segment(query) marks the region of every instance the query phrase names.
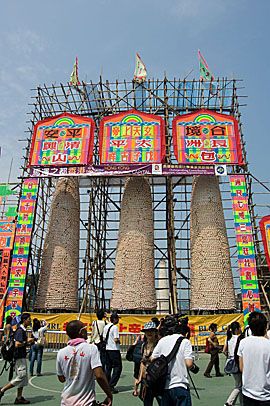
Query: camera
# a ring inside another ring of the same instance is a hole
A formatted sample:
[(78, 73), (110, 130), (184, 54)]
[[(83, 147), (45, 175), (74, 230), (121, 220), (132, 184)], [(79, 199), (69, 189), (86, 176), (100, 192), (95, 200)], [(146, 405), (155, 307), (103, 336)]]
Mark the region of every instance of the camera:
[(194, 363), (190, 369), (188, 370), (191, 372), (195, 374), (197, 374), (199, 372), (200, 368)]

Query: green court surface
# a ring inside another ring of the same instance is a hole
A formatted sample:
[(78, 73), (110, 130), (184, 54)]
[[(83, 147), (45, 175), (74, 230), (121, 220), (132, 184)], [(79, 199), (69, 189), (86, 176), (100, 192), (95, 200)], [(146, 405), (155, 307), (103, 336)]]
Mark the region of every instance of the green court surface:
[[(34, 376), (30, 380), (29, 386), (24, 389), (24, 396), (31, 401), (32, 404), (41, 404), (45, 406), (55, 406), (60, 405), (60, 397), (62, 385), (57, 379), (55, 372), (55, 360), (56, 354), (52, 353), (45, 353), (43, 359), (43, 376), (39, 377)], [(223, 406), (228, 395), (233, 387), (233, 378), (228, 376), (217, 378), (212, 371), (213, 379), (206, 378), (202, 375), (209, 358), (208, 354), (201, 354), (196, 362), (200, 368), (200, 372), (196, 375), (191, 374), (200, 396), (200, 400), (197, 399), (193, 388), (191, 391), (193, 405), (208, 406)], [(132, 396), (133, 374), (133, 363), (124, 361), (122, 376), (119, 382), (118, 389), (120, 390), (119, 394), (114, 395), (114, 399), (113, 404), (118, 406), (130, 406), (143, 405), (139, 399)], [(0, 405), (8, 405), (13, 404), (16, 396), (16, 390), (13, 389), (5, 393)], [(97, 400), (103, 400), (105, 397), (97, 384), (96, 390), (97, 392)], [(3, 386), (7, 380), (7, 372), (0, 377), (0, 385)], [(221, 354), (221, 369), (222, 371), (225, 359)], [(4, 364), (1, 360), (0, 367)]]

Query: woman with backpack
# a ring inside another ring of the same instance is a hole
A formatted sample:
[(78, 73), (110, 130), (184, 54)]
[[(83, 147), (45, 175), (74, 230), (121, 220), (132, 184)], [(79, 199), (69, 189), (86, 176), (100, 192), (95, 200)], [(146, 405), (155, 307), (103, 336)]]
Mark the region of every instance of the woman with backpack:
[(42, 376), (41, 372), (43, 352), (45, 343), (45, 333), (47, 330), (47, 324), (44, 320), (42, 327), (40, 322), (36, 317), (34, 320), (33, 318), (32, 336), (34, 339), (34, 343), (31, 348), (30, 372), (30, 375), (33, 376), (34, 364), (37, 359), (37, 376)]
[[(236, 346), (239, 345), (239, 340), (241, 333), (241, 325), (237, 322), (233, 322), (228, 328), (227, 333), (227, 337), (226, 342), (224, 346), (223, 351), (227, 357), (227, 364), (229, 360), (235, 360), (235, 354)], [(235, 383), (235, 387), (232, 391), (227, 400), (224, 406), (229, 406), (234, 405), (239, 395), (240, 405), (243, 406), (243, 399), (241, 390), (242, 386), (242, 375), (238, 367), (238, 372), (235, 373), (231, 372), (233, 376)], [(226, 371), (226, 365), (225, 367), (225, 373)]]
[[(146, 370), (148, 366), (151, 362), (151, 358), (153, 351), (157, 344), (158, 340), (158, 331), (156, 325), (153, 321), (145, 323), (143, 330), (141, 331), (145, 333), (145, 338), (142, 351), (142, 359), (140, 365), (139, 379), (136, 382), (136, 389), (141, 384), (140, 392), (139, 396), (142, 401), (144, 406), (152, 406), (155, 397), (153, 394), (146, 385), (145, 382), (146, 374)], [(159, 405), (161, 404), (161, 399), (157, 396), (156, 399)]]

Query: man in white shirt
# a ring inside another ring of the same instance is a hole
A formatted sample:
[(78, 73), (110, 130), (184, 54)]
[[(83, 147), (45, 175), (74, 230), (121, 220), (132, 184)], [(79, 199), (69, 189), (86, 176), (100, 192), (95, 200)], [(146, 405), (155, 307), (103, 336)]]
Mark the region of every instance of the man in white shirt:
[[(187, 369), (194, 368), (191, 342), (186, 338), (181, 341), (181, 344), (174, 360), (169, 363), (169, 373), (166, 381), (164, 393), (162, 395), (161, 406), (191, 406), (191, 398), (189, 389), (189, 385)], [(186, 337), (189, 330), (188, 324), (178, 324), (176, 318), (174, 322), (172, 318), (168, 319), (168, 323), (170, 323), (170, 328), (168, 331), (168, 335), (160, 339), (152, 354), (152, 360), (161, 356), (161, 355), (168, 356), (174, 347), (176, 342), (180, 336)]]
[(243, 406), (255, 406), (259, 405), (270, 406), (270, 343), (269, 339), (265, 337), (267, 326), (267, 321), (265, 316), (261, 313), (257, 313), (257, 317), (249, 321), (249, 325), (252, 335), (241, 340), (238, 351), (240, 369), (242, 372), (243, 387), (242, 385), (243, 401)]
[(122, 363), (120, 349), (120, 344), (119, 331), (117, 325), (119, 321), (119, 317), (117, 313), (112, 313), (110, 319), (111, 323), (107, 324), (104, 329), (103, 334), (103, 338), (106, 342), (106, 375), (110, 385), (112, 393), (117, 393), (119, 392), (115, 387), (120, 378), (122, 370)]
[(104, 402), (107, 405), (112, 405), (112, 395), (105, 375), (102, 369), (98, 349), (94, 344), (88, 344), (86, 340), (87, 336), (86, 328), (82, 322), (78, 320), (74, 320), (67, 324), (66, 331), (70, 339), (67, 346), (59, 351), (57, 355), (56, 369), (59, 381), (65, 384), (62, 394), (61, 406), (91, 406), (95, 404), (95, 378), (107, 397)]

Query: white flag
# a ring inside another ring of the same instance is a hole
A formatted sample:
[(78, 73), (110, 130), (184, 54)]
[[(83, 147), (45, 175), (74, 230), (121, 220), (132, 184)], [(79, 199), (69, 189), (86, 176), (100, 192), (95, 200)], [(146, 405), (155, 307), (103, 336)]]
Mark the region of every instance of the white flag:
[(138, 53), (136, 53), (136, 63), (135, 67), (134, 78), (133, 78), (137, 83), (141, 83), (145, 81), (146, 80), (147, 72), (146, 68), (143, 62)]

